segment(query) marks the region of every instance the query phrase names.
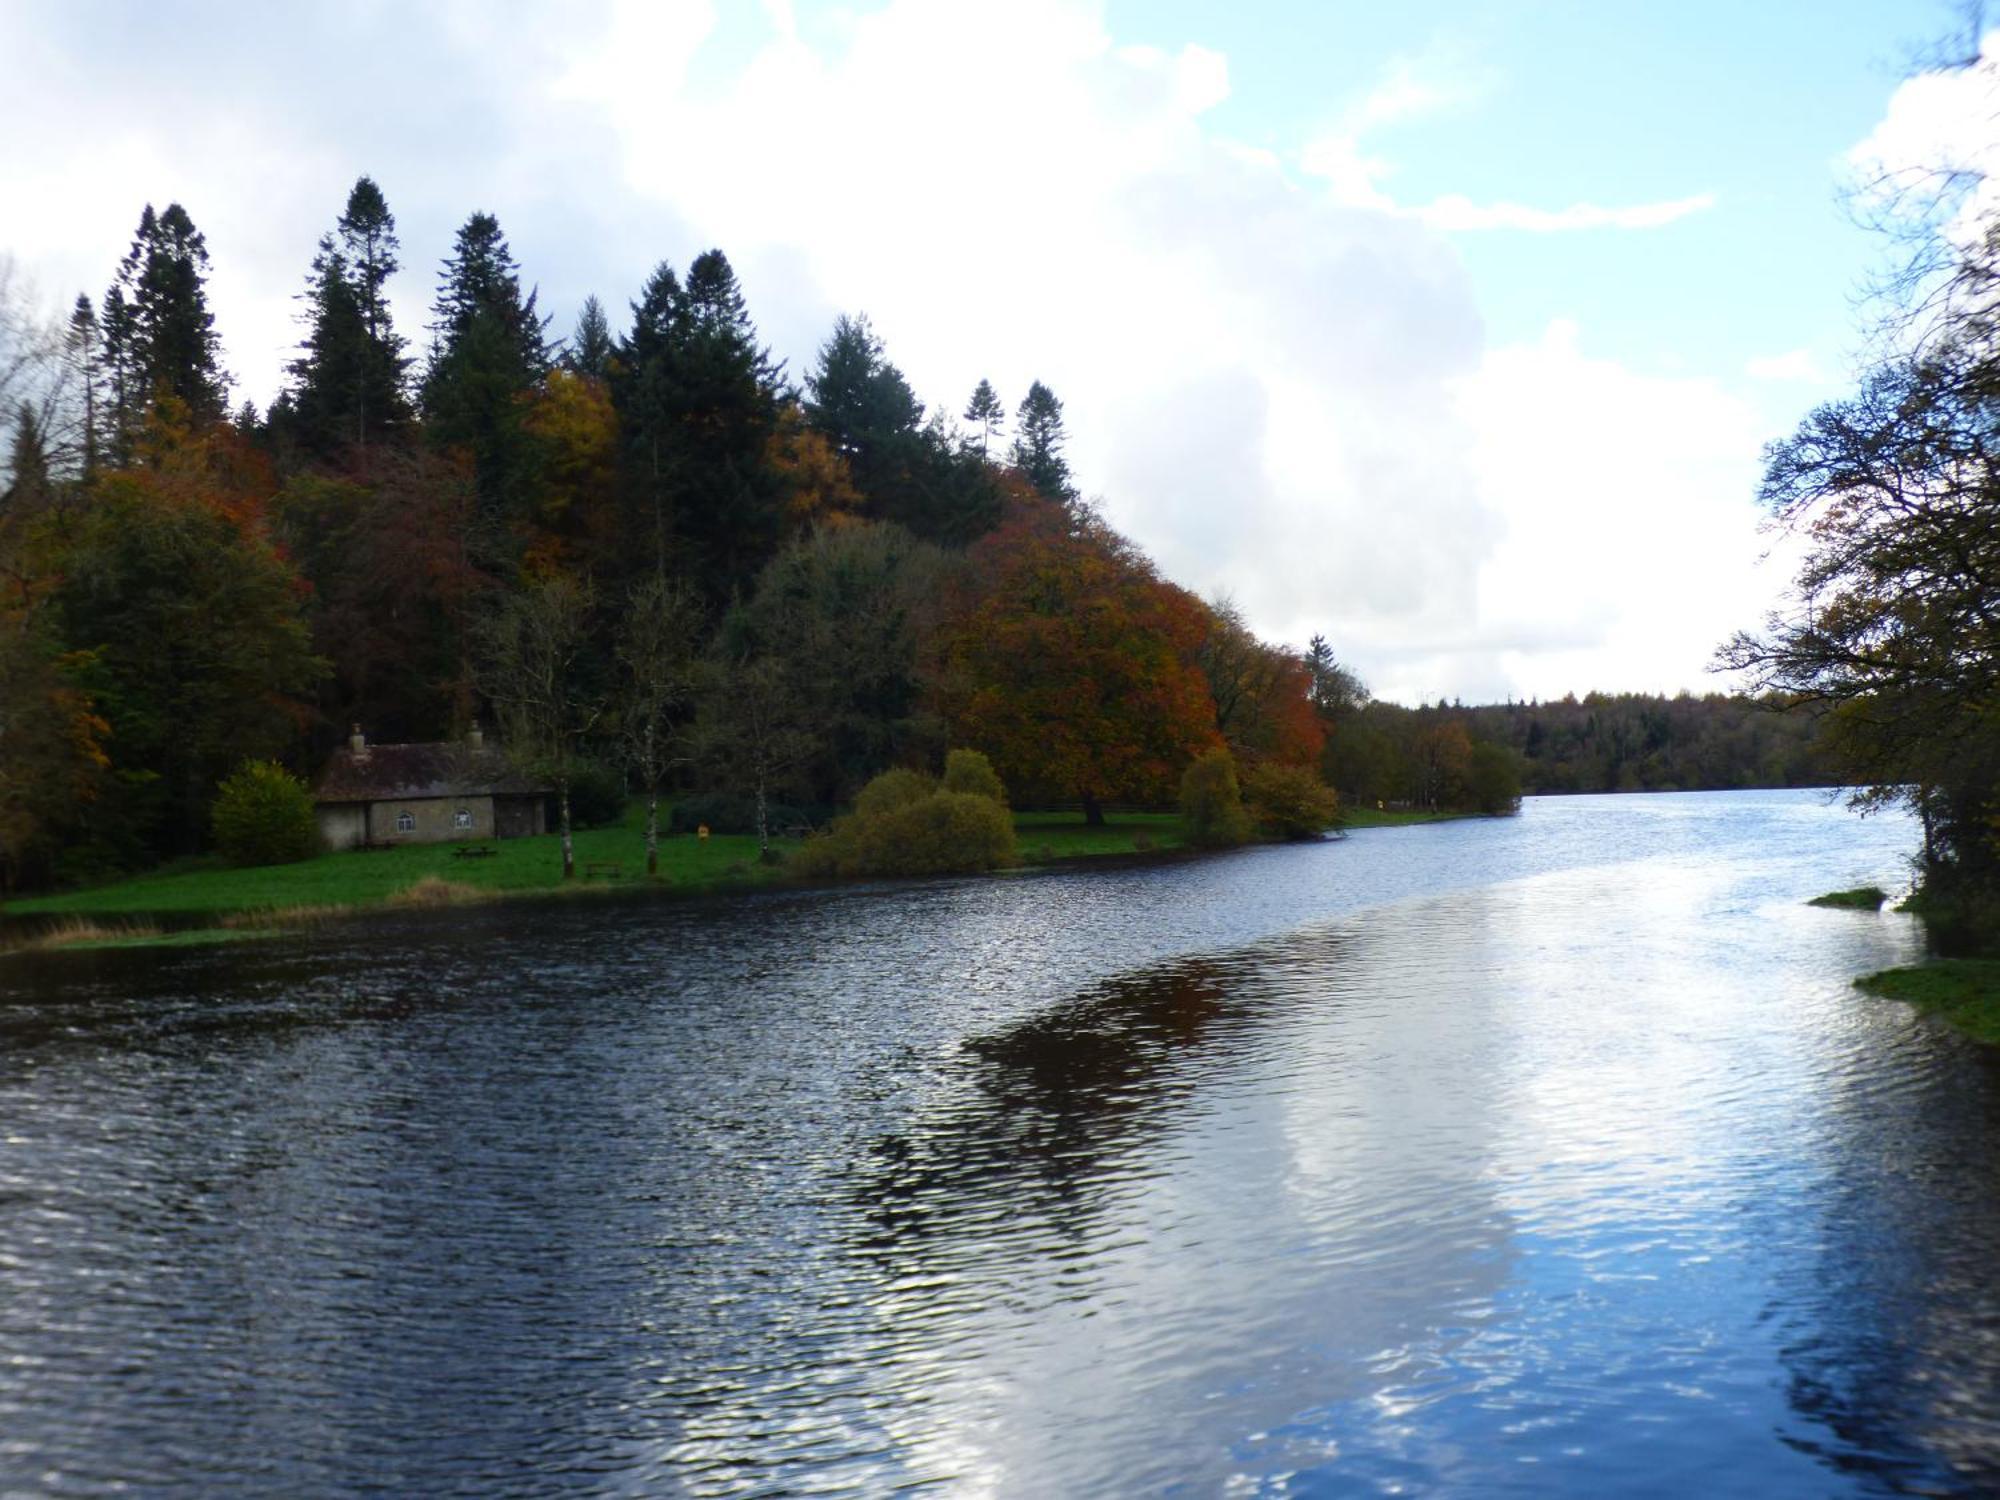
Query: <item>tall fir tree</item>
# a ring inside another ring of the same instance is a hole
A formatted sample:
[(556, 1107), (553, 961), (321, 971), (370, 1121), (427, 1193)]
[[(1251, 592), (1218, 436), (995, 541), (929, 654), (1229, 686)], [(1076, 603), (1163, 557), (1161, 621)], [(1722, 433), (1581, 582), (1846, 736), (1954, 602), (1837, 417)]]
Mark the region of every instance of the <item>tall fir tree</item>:
[(109, 463), (124, 463), (144, 405), (143, 390), (137, 356), (137, 337), (133, 316), (121, 286), (114, 283), (105, 293), (99, 326), (106, 405), (103, 439), (103, 455)]
[(569, 347), (564, 356), (564, 365), (575, 373), (602, 380), (607, 378), (615, 345), (607, 316), (599, 299), (594, 294), (585, 298)]
[(841, 316), (806, 380), (806, 412), (810, 423), (847, 459), (870, 514), (899, 524), (926, 540), (957, 546), (989, 530), (998, 517), (1000, 498), (992, 473), (980, 455), (963, 448), (942, 421), (924, 425), (924, 407), (865, 319)]
[[(228, 379), (220, 364), (220, 344), (205, 292), (210, 260), (204, 239), (181, 204), (172, 203), (160, 214), (146, 204), (132, 244), (120, 266), (113, 292), (119, 300), (119, 350), (125, 387), (119, 402), (120, 441), (128, 445), (139, 421), (163, 396), (181, 403), (196, 422), (212, 422), (225, 416)], [(112, 294), (107, 294), (107, 346), (109, 350)]]
[(652, 570), (664, 576), (683, 574), (716, 606), (747, 586), (777, 543), (783, 515), (783, 485), (769, 455), (777, 423), (780, 370), (759, 345), (733, 270), (721, 252), (712, 249), (694, 260), (684, 286), (669, 264), (658, 266), (635, 305), (633, 331), (619, 348), (611, 391), (620, 416), (628, 513), (638, 534), (649, 538)]
[(1063, 405), (1049, 388), (1039, 381), (1034, 381), (1017, 411), (1018, 432), (1010, 454), (1013, 464), (1039, 493), (1051, 500), (1069, 504), (1079, 498), (1062, 452), (1068, 438), (1063, 425)]
[(406, 426), (411, 414), (406, 388), (408, 362), (388, 304), (386, 283), (398, 266), (395, 221), (378, 186), (365, 175), (356, 181), (333, 233), (322, 237), (302, 295), (308, 332), (290, 369), (292, 384), (286, 395), (290, 424), (301, 447), (323, 458), (387, 438)]
[(99, 434), (102, 353), (100, 331), (95, 311), (88, 295), (79, 293), (74, 305), (67, 330), (67, 351), (79, 384), (82, 406), (78, 436), (78, 453), (81, 475), (87, 482), (97, 472), (100, 459)]
[(32, 403), (24, 402), (19, 406), (8, 458), (8, 485), (0, 494), (0, 517), (29, 515), (45, 507), (50, 497), (52, 480), (46, 442)]
[(533, 442), (522, 425), (522, 395), (537, 386), (549, 367), (546, 322), (537, 312), (535, 292), (523, 296), (517, 267), (495, 217), (475, 212), (459, 230), (452, 255), (444, 262), (431, 325), (433, 344), (421, 392), (428, 436), (441, 447), (464, 449), (472, 458), (482, 512), (488, 521), (514, 520), (525, 505), (533, 469)]
[(964, 419), (977, 427), (980, 433), (980, 451), (982, 456), (988, 456), (992, 441), (999, 436), (1005, 420), (1005, 409), (1000, 399), (989, 381), (983, 377), (978, 383), (964, 413)]
[(362, 440), (365, 431), (363, 373), (366, 328), (346, 258), (330, 236), (322, 236), (303, 293), (307, 334), (289, 368), (292, 383), (285, 395), (288, 423), (300, 447), (317, 457), (327, 458)]

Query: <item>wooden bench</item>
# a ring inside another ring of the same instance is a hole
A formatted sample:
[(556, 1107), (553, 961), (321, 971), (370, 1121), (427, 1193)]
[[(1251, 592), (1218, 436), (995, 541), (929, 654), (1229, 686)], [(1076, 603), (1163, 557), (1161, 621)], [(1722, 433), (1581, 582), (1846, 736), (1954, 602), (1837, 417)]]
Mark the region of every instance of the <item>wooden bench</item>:
[(491, 846), (468, 845), (455, 849), (453, 857), (457, 859), (470, 859), (492, 857), (498, 854), (498, 850)]
[(622, 863), (615, 861), (592, 861), (584, 863), (584, 879), (600, 878), (611, 879), (622, 878)]

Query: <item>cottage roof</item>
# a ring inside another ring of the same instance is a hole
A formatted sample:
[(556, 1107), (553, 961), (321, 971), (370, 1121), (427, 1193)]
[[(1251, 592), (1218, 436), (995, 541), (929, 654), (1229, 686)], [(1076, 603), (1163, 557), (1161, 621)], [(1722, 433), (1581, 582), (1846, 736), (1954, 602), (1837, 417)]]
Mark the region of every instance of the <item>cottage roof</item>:
[(361, 802), (496, 795), (541, 795), (549, 789), (517, 771), (498, 750), (477, 749), (463, 741), (396, 745), (369, 745), (362, 749), (342, 748), (333, 754), (314, 785), (314, 797), (319, 802)]

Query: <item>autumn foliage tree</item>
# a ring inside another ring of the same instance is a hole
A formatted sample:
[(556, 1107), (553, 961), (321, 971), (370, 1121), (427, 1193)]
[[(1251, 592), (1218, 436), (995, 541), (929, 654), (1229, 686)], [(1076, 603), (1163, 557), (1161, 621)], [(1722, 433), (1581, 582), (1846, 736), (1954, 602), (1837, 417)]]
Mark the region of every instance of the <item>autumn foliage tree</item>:
[(1187, 761), (1217, 743), (1212, 704), (1197, 658), (1207, 620), (1199, 600), (1163, 580), (1139, 551), (1088, 512), (1016, 493), (1009, 520), (967, 554), (976, 583), (950, 631), (946, 688), (955, 740), (982, 749), (1017, 795), (1079, 801), (1089, 822), (1101, 824), (1106, 801), (1170, 802)]

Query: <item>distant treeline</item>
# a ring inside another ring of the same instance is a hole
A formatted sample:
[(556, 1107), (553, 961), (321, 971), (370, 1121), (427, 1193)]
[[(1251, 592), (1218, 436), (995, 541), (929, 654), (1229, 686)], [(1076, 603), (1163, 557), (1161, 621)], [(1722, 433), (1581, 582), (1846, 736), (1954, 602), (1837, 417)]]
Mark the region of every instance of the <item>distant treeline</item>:
[(1723, 694), (1666, 696), (1592, 693), (1582, 698), (1469, 706), (1455, 702), (1412, 708), (1381, 702), (1355, 702), (1333, 718), (1323, 758), (1323, 773), (1347, 801), (1364, 805), (1485, 806), (1512, 784), (1518, 794), (1706, 790), (1822, 785), (1828, 778), (1815, 718), (1775, 697), (1763, 700)]

